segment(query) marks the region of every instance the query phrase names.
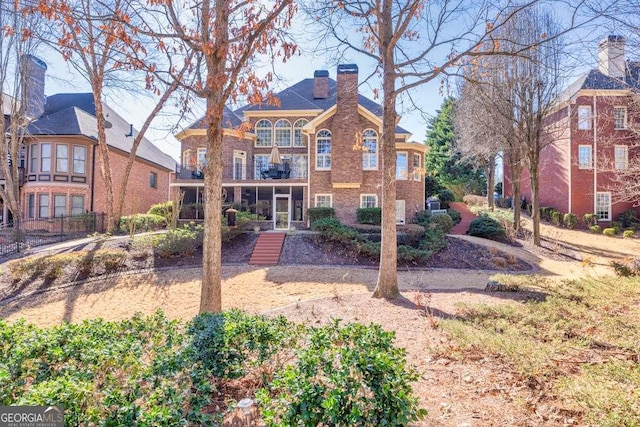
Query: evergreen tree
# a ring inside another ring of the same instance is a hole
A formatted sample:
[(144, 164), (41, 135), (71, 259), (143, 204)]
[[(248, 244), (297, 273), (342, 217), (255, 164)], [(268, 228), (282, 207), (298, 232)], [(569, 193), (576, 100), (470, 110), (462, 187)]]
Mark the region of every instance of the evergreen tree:
[[(425, 166), (427, 177), (432, 177), (436, 183), (453, 191), (458, 200), (465, 194), (483, 194), (486, 190), (486, 181), (483, 170), (462, 158), (462, 154), (455, 149), (454, 108), (454, 99), (450, 97), (445, 99), (440, 109), (436, 111), (436, 116), (429, 120), (425, 144), (428, 148), (425, 158)], [(426, 194), (427, 198), (432, 194)]]

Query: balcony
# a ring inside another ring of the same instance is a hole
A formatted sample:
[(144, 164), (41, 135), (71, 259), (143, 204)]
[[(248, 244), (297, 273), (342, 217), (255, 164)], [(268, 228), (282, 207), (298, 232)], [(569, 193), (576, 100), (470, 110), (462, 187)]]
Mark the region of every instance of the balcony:
[[(223, 167), (223, 182), (250, 182), (276, 180), (283, 181), (299, 181), (307, 179), (308, 171), (306, 165), (298, 165), (286, 162), (278, 164), (269, 164), (271, 163), (256, 164), (252, 167), (238, 164)], [(202, 170), (196, 169), (182, 168), (178, 167), (176, 171), (176, 179), (180, 181), (188, 181), (195, 182), (204, 180), (204, 174)]]

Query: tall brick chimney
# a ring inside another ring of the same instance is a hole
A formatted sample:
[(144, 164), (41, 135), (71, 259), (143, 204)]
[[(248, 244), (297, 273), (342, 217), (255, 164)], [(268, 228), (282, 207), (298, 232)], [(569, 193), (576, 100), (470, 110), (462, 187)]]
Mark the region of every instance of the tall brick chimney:
[(358, 92), (358, 68), (356, 64), (339, 64), (337, 70), (337, 107), (339, 111), (343, 109), (349, 109), (354, 112), (357, 108)]
[(599, 44), (598, 59), (599, 71), (607, 76), (617, 78), (624, 78), (626, 73), (625, 52), (625, 41), (624, 37), (615, 35), (609, 35), (608, 37), (602, 40)]
[(329, 72), (326, 70), (317, 70), (314, 72), (313, 95), (314, 99), (324, 99), (328, 98), (329, 90)]
[(45, 99), (44, 91), (45, 87), (45, 77), (47, 66), (45, 62), (32, 55), (24, 55), (21, 57), (22, 77), (22, 101), (26, 107), (25, 112), (26, 116), (35, 119), (41, 117), (44, 111)]

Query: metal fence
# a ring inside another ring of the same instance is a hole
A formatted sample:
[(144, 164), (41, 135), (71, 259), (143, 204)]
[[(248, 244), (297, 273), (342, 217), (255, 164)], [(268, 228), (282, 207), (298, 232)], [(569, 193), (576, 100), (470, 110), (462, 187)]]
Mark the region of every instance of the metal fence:
[(0, 257), (20, 252), (32, 247), (40, 246), (86, 236), (95, 232), (103, 233), (105, 229), (105, 213), (86, 213), (81, 215), (69, 216), (61, 216), (53, 218), (44, 218), (21, 220), (16, 220), (8, 226), (0, 228)]

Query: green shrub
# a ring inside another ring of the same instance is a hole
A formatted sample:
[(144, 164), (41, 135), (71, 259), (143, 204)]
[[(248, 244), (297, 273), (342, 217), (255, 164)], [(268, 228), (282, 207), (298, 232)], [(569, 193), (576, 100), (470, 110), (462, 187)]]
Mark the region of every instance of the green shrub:
[(236, 215), (235, 227), (231, 227), (227, 226), (228, 220), (224, 215), (221, 219), (221, 241), (226, 242), (230, 241), (241, 234), (242, 234), (248, 229), (250, 225), (253, 220), (253, 213), (246, 211), (239, 211)]
[(326, 217), (315, 221), (312, 223), (311, 228), (313, 230), (322, 232), (325, 231), (336, 229), (343, 227), (342, 223), (338, 219), (331, 217)]
[(482, 215), (471, 222), (468, 232), (469, 235), (474, 236), (491, 239), (499, 239), (505, 237), (505, 231), (499, 222), (492, 218), (486, 215)]
[(611, 237), (616, 235), (616, 229), (612, 227), (608, 228), (606, 228), (602, 230), (602, 233), (606, 236)]
[(552, 215), (555, 211), (553, 208), (549, 207), (541, 207), (540, 210), (540, 215), (541, 219), (550, 222), (552, 221)]
[(597, 218), (595, 214), (589, 213), (583, 215), (583, 222), (585, 226), (589, 227), (597, 225)]
[(422, 210), (415, 213), (412, 223), (420, 225), (424, 227), (426, 227), (428, 224), (431, 214), (429, 210)]
[(635, 231), (633, 230), (625, 230), (623, 233), (623, 237), (626, 238), (633, 238), (635, 234)]
[[(410, 224), (403, 227), (401, 232), (405, 237), (405, 244), (411, 246), (417, 247), (424, 236), (425, 232), (425, 228), (423, 226), (416, 224)], [(398, 237), (400, 241), (400, 234)]]
[(564, 226), (569, 229), (574, 229), (578, 223), (578, 219), (577, 215), (570, 213), (566, 213), (564, 216), (563, 221)]
[(449, 207), (449, 203), (455, 201), (455, 197), (454, 193), (450, 190), (445, 188), (445, 189), (440, 190), (437, 194), (437, 196), (441, 204), (441, 208), (443, 209), (447, 209)]
[(622, 230), (623, 227), (622, 226), (621, 222), (617, 221), (612, 221), (611, 225), (612, 226), (610, 227), (615, 229), (615, 234), (619, 234)]
[(640, 257), (636, 257), (634, 258), (628, 258), (621, 261), (611, 261), (610, 265), (613, 267), (616, 274), (621, 277), (629, 277), (640, 276)]
[(638, 216), (637, 210), (633, 209), (630, 209), (623, 212), (618, 216), (618, 220), (621, 224), (621, 228), (628, 228), (632, 227), (637, 228), (640, 224), (640, 220)]
[(167, 222), (172, 214), (173, 208), (173, 201), (167, 201), (167, 202), (155, 204), (151, 206), (147, 214), (157, 215), (158, 216), (162, 216)]
[(453, 221), (451, 217), (447, 214), (435, 214), (437, 215), (432, 215), (429, 222), (430, 226), (436, 227), (440, 229), (445, 234), (449, 232), (453, 227)]
[(447, 209), (447, 212), (453, 221), (453, 224), (454, 226), (461, 222), (461, 213), (453, 209)]
[(321, 219), (328, 218), (335, 218), (335, 212), (334, 208), (328, 207), (314, 207), (307, 209), (307, 214), (309, 222), (312, 226), (317, 221)]
[(176, 255), (190, 255), (194, 254), (197, 248), (202, 246), (204, 231), (202, 225), (195, 226), (194, 229), (186, 225), (181, 228), (171, 229), (164, 233), (155, 235), (151, 237), (152, 245), (157, 255), (163, 258), (167, 258)]
[(337, 320), (329, 326), (311, 329), (307, 344), (297, 350), (294, 362), (283, 370), (277, 371), (270, 390), (262, 389), (256, 394), (266, 426), (323, 425), (350, 426), (405, 426), (409, 423), (423, 418), (427, 411), (419, 409), (417, 398), (413, 395), (410, 383), (417, 380), (419, 376), (416, 371), (406, 366), (405, 350), (393, 347), (394, 333), (385, 331), (378, 325), (349, 324), (341, 328)]
[(563, 213), (553, 210), (551, 213), (551, 222), (556, 226), (560, 226), (562, 225), (563, 217), (564, 217)]
[(137, 214), (130, 216), (124, 216), (120, 218), (119, 227), (120, 231), (128, 233), (130, 230), (130, 221), (134, 221), (134, 228), (135, 232), (145, 232), (158, 230), (166, 227), (167, 223), (165, 217), (153, 214)]
[(594, 234), (601, 234), (602, 230), (600, 226), (598, 225), (593, 225), (589, 227), (589, 231)]
[(358, 223), (363, 224), (381, 225), (381, 207), (374, 207), (372, 208), (358, 208), (356, 213)]

